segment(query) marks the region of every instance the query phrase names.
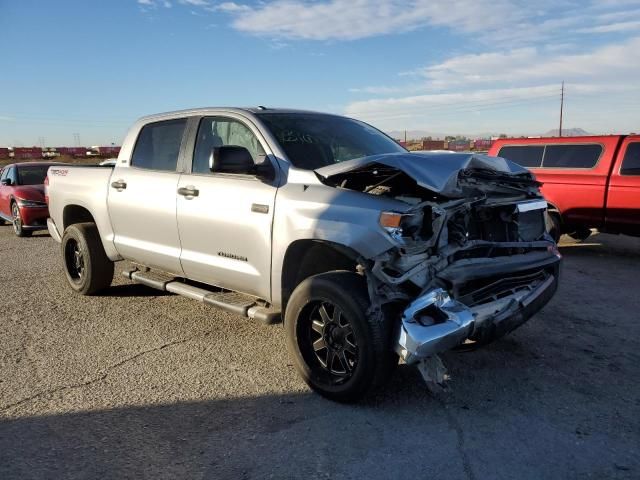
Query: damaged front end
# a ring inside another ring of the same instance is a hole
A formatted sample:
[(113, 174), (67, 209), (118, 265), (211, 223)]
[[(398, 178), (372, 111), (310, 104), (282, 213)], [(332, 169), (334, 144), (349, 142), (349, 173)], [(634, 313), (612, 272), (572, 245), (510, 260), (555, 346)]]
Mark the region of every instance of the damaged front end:
[(364, 158), (321, 169), (316, 172), (324, 182), (333, 186), (396, 199), (410, 206), (399, 212), (381, 212), (380, 222), (395, 246), (374, 258), (362, 259), (361, 264), (368, 281), (372, 303), (372, 315), (393, 315), (399, 318), (395, 346), (397, 353), (409, 364), (421, 362), (464, 343), (486, 344), (520, 326), (547, 303), (556, 291), (561, 257), (545, 226), (546, 201), (540, 195), (539, 184), (528, 171), (504, 159), (468, 154), (429, 155), (400, 154)]

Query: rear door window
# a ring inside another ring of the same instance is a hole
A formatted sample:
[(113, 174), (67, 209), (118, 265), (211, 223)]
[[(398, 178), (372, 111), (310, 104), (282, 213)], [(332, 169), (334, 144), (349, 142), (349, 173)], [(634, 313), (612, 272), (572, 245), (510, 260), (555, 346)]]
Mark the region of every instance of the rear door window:
[(512, 161), (524, 167), (530, 168), (541, 167), (543, 155), (544, 150), (544, 146), (504, 146), (499, 151), (498, 156)]
[(581, 144), (577, 145), (565, 144), (556, 144), (552, 145), (547, 145), (545, 150), (543, 162), (543, 167), (548, 168), (581, 168), (585, 169), (592, 168), (597, 164), (603, 149), (602, 145), (596, 144)]
[(623, 175), (640, 175), (640, 142), (633, 142), (628, 144), (627, 148), (620, 173)]
[(142, 129), (138, 137), (134, 150), (131, 162), (132, 166), (145, 169), (164, 171), (176, 171), (177, 163), (180, 149), (187, 121), (185, 118), (152, 123), (145, 125)]

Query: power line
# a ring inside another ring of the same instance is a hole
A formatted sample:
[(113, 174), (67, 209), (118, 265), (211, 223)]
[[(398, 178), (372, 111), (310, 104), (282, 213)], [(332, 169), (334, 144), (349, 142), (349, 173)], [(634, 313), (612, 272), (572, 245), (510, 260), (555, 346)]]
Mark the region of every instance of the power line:
[(559, 137), (562, 137), (562, 125), (563, 115), (564, 95), (564, 81), (562, 81), (562, 89), (560, 105), (560, 112), (559, 133)]

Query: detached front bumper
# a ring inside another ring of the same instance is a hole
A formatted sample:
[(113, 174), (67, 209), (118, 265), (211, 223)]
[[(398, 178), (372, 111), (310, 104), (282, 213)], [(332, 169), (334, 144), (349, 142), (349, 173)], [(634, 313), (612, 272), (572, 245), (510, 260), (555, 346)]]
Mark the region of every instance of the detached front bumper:
[(541, 309), (553, 296), (557, 289), (560, 266), (560, 255), (555, 255), (555, 261), (546, 263), (545, 267), (530, 285), (514, 289), (512, 293), (501, 294), (499, 298), (471, 306), (454, 299), (443, 289), (435, 289), (413, 301), (405, 310), (401, 319), (396, 351), (407, 364), (416, 363), (423, 359), (456, 347), (468, 339), (481, 344), (488, 343), (519, 327)]

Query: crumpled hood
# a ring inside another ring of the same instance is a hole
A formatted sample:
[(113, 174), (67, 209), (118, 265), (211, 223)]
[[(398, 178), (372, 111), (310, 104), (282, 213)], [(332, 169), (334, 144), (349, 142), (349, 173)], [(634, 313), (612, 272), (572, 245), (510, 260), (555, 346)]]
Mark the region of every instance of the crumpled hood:
[(458, 173), (464, 170), (487, 170), (509, 175), (527, 175), (527, 178), (533, 178), (528, 170), (515, 163), (503, 158), (471, 153), (395, 153), (363, 157), (323, 167), (315, 170), (317, 174), (326, 179), (342, 174), (347, 174), (352, 171), (366, 169), (368, 165), (382, 164), (399, 170), (405, 173), (421, 186), (441, 195), (455, 197), (460, 196), (462, 193), (458, 185)]

